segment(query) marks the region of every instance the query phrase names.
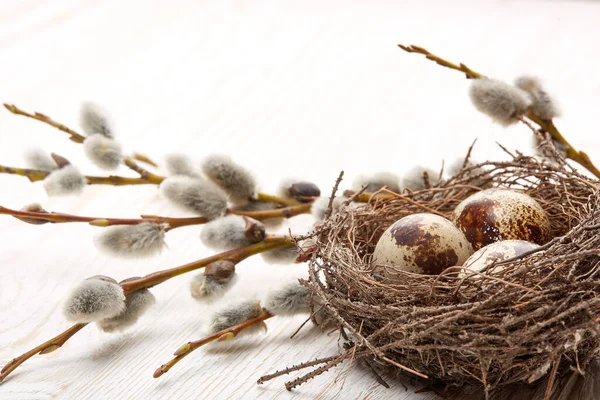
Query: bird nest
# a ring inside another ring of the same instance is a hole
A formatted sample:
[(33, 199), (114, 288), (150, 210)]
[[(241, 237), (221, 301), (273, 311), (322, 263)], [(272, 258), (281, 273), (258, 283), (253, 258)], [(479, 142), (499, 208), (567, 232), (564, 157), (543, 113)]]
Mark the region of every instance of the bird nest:
[[(360, 207), (346, 207), (318, 227), (316, 249), (310, 262), (308, 286), (315, 310), (319, 307), (350, 335), (350, 345), (320, 370), (324, 370), (344, 360), (360, 357), (372, 358), (424, 379), (428, 383), (449, 388), (476, 385), (488, 399), (501, 389), (516, 384), (544, 384), (545, 398), (561, 389), (556, 381), (574, 372), (583, 373), (600, 348), (600, 210), (598, 200), (598, 183), (576, 172), (554, 152), (551, 159), (512, 155), (512, 161), (486, 163), (464, 168), (454, 177), (422, 191), (405, 193), (381, 200), (374, 196), (368, 204)], [(554, 239), (537, 250), (501, 263), (503, 268), (491, 266), (483, 273), (460, 273), (461, 269), (451, 268), (438, 276), (424, 275), (405, 272), (392, 282), (378, 275), (371, 257), (379, 237), (395, 221), (412, 213), (433, 212), (449, 217), (460, 201), (485, 188), (510, 188), (524, 191), (539, 202), (550, 217)]]

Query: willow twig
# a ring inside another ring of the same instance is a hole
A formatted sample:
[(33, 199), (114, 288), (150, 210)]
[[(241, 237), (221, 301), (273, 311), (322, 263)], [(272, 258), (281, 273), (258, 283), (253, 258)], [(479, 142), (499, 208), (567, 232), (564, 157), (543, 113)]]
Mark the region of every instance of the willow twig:
[(43, 122), (49, 125), (70, 135), (69, 139), (76, 143), (83, 143), (86, 137), (82, 135), (62, 124), (53, 120), (49, 117), (43, 114), (36, 112), (32, 114), (27, 112), (20, 109), (14, 105), (4, 103), (4, 107), (12, 113), (17, 115), (21, 115), (30, 118)]
[(93, 226), (105, 227), (119, 225), (134, 225), (146, 222), (150, 222), (160, 224), (165, 223), (169, 224), (168, 230), (186, 226), (203, 224), (210, 221), (203, 217), (179, 218), (175, 218), (155, 216), (142, 216), (142, 218), (114, 218), (90, 217), (67, 214), (50, 212), (32, 212), (15, 210), (0, 206), (0, 214), (10, 215), (17, 218), (26, 218), (30, 220), (36, 220), (45, 221), (53, 223), (75, 223), (79, 222), (88, 223)]
[(157, 168), (158, 164), (152, 160), (152, 159), (145, 155), (137, 152), (132, 153), (132, 158), (136, 160)]
[(30, 358), (37, 354), (47, 354), (58, 349), (63, 346), (66, 341), (87, 325), (86, 323), (80, 323), (74, 325), (55, 337), (37, 346), (23, 354), (13, 359), (4, 366), (0, 372), (0, 383), (13, 371), (19, 366)]
[[(111, 175), (109, 176), (84, 176), (88, 184), (93, 185), (110, 185), (115, 186), (138, 185), (145, 185), (149, 184), (158, 185), (166, 178), (160, 176), (160, 180), (155, 178), (151, 180), (142, 178), (134, 178)], [(0, 165), (0, 173), (16, 175), (26, 177), (32, 182), (44, 180), (50, 173), (50, 172), (40, 170), (14, 167)]]
[[(55, 121), (48, 116), (38, 112), (31, 113), (24, 111), (14, 105), (6, 104), (5, 102), (4, 107), (14, 114), (23, 116), (43, 122), (70, 135), (69, 139), (76, 143), (83, 144), (86, 137), (73, 130), (65, 125)], [(147, 176), (147, 179), (154, 180), (159, 177), (142, 168), (132, 159), (125, 159), (124, 164), (129, 168), (139, 173), (143, 177)]]
[(232, 339), (245, 329), (273, 317), (273, 315), (263, 309), (260, 315), (236, 325), (222, 330), (212, 334), (200, 340), (189, 342), (179, 347), (178, 350), (174, 353), (175, 357), (168, 362), (162, 365), (154, 372), (153, 377), (158, 378), (167, 372), (182, 359), (195, 350), (213, 341), (223, 341)]
[[(566, 157), (576, 162), (588, 170), (598, 178), (600, 178), (600, 171), (592, 162), (588, 155), (582, 151), (578, 151), (567, 141), (554, 124), (552, 120), (546, 120), (536, 115), (533, 111), (529, 110), (526, 117), (538, 125), (543, 131), (547, 132), (559, 143), (565, 146), (567, 152)], [(413, 45), (406, 46), (401, 44), (397, 45), (402, 49), (410, 53), (424, 54), (426, 58), (433, 61), (442, 66), (465, 73), (467, 79), (476, 79), (485, 78), (485, 76), (472, 70), (464, 64), (454, 64), (433, 54), (421, 47)]]
[[(115, 218), (93, 217), (81, 216), (61, 213), (47, 212), (35, 212), (15, 210), (0, 206), (0, 214), (9, 215), (21, 219), (25, 218), (31, 220), (47, 221), (53, 223), (88, 223), (93, 226), (105, 227), (119, 225), (135, 225), (146, 222), (161, 224), (166, 222), (169, 226), (168, 230), (186, 226), (199, 225), (209, 222), (207, 218), (201, 217), (179, 218), (165, 217), (149, 215), (142, 215), (141, 218)], [(257, 211), (238, 211), (228, 210), (227, 213), (249, 217), (260, 221), (273, 218), (289, 218), (310, 212), (310, 204), (302, 204), (298, 206), (288, 207), (273, 210)]]
[[(137, 178), (126, 177), (113, 175), (107, 176), (91, 176), (85, 175), (84, 177), (89, 185), (109, 185), (116, 186), (139, 185), (158, 185), (164, 181), (166, 177), (153, 174), (134, 164), (131, 164), (131, 159), (126, 157), (126, 163), (129, 163), (141, 176)], [(258, 192), (255, 201), (263, 202), (273, 202), (285, 207), (280, 209), (251, 212), (229, 210), (230, 213), (250, 216), (256, 218), (252, 215), (261, 215), (264, 211), (265, 215), (270, 211), (272, 216), (265, 216), (264, 219), (269, 218), (288, 218), (299, 214), (292, 214), (286, 215), (293, 207), (293, 212), (305, 213), (310, 211), (310, 203), (302, 203), (294, 199), (277, 196)], [(0, 165), (0, 173), (9, 174), (26, 177), (32, 182), (42, 181), (51, 173), (49, 172), (40, 170), (14, 167)]]

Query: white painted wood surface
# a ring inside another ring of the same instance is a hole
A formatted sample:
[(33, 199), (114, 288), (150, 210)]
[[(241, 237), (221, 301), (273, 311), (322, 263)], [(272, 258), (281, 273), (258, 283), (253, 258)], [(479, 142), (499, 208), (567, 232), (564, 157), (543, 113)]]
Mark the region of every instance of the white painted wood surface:
[[(183, 151), (197, 159), (210, 152), (224, 152), (256, 171), (265, 190), (272, 190), (282, 177), (299, 176), (317, 182), (326, 192), (342, 168), (348, 177), (382, 168), (400, 171), (416, 163), (439, 167), (442, 158), (455, 159), (479, 136), (476, 158), (497, 157), (496, 139), (510, 148), (528, 149), (530, 132), (520, 125), (504, 131), (473, 110), (466, 95), (467, 83), (461, 75), (399, 50), (395, 43), (413, 43), (491, 76), (512, 80), (520, 72), (540, 75), (561, 102), (565, 115), (556, 123), (573, 143), (600, 161), (600, 149), (595, 120), (600, 106), (599, 3), (591, 1), (433, 1), (359, 2), (139, 1), (1, 0), (0, 5), (0, 100), (45, 113), (76, 128), (79, 103), (90, 99), (112, 110), (123, 146), (158, 158), (168, 152)], [(193, 399), (262, 398), (393, 399), (432, 399), (432, 394), (416, 395), (389, 377), (391, 390), (378, 385), (367, 370), (342, 366), (289, 393), (283, 387), (284, 378), (257, 387), (255, 379), (274, 370), (337, 351), (337, 338), (306, 328), (293, 340), (287, 339), (303, 319), (270, 320), (268, 335), (237, 340), (232, 350), (199, 350), (157, 381), (151, 375), (181, 343), (202, 337), (202, 328), (214, 306), (196, 304), (187, 291), (189, 277), (179, 277), (153, 290), (159, 302), (135, 328), (118, 335), (105, 335), (92, 326), (81, 331), (59, 351), (29, 360), (0, 387), (1, 399)], [(68, 327), (60, 311), (61, 299), (80, 279), (100, 273), (120, 279), (181, 264), (211, 254), (198, 243), (198, 227), (180, 229), (168, 234), (169, 251), (152, 260), (119, 260), (98, 253), (92, 241), (99, 228), (76, 224), (32, 226), (4, 216), (0, 225), (0, 362), (4, 362)], [(124, 217), (143, 213), (180, 216), (150, 187), (89, 187), (81, 197), (46, 198), (40, 184), (31, 184), (24, 178), (2, 175), (0, 204), (14, 208), (39, 200), (47, 209), (85, 215)], [(89, 174), (98, 173), (66, 135), (47, 126), (0, 110), (0, 163), (21, 166), (25, 148), (37, 146), (65, 155)], [(259, 259), (246, 261), (238, 268), (242, 279), (228, 297), (261, 296), (278, 281), (304, 276), (305, 266), (264, 266)], [(309, 217), (293, 222), (297, 230), (310, 224)]]

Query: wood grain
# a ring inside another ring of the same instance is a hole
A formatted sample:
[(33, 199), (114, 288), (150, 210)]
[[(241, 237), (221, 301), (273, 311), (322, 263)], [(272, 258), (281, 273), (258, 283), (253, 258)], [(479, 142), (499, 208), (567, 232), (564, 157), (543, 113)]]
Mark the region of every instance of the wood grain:
[[(503, 130), (472, 109), (466, 95), (467, 83), (461, 75), (399, 50), (395, 43), (417, 44), (456, 62), (462, 62), (487, 75), (509, 80), (522, 73), (537, 74), (559, 99), (565, 115), (556, 123), (574, 145), (600, 161), (599, 140), (593, 129), (600, 101), (598, 3), (581, 1), (432, 1), (368, 2), (154, 1), (24, 0), (0, 5), (0, 99), (76, 127), (80, 102), (91, 100), (110, 108), (119, 127), (118, 137), (128, 151), (139, 151), (158, 159), (167, 152), (184, 151), (197, 160), (212, 152), (226, 152), (255, 171), (266, 191), (273, 190), (282, 178), (293, 176), (315, 181), (326, 192), (342, 168), (349, 178), (341, 185), (347, 189), (354, 175), (384, 168), (399, 172), (417, 163), (434, 167), (463, 155), (473, 138), (480, 137), (474, 156), (479, 159), (499, 156), (495, 140), (511, 148), (529, 149), (529, 131), (522, 125)], [(269, 320), (269, 334), (237, 340), (230, 349), (208, 349), (194, 353), (157, 381), (151, 375), (181, 343), (199, 338), (212, 309), (224, 304), (198, 305), (187, 292), (189, 277), (180, 277), (153, 290), (159, 302), (137, 326), (122, 334), (108, 336), (90, 325), (59, 351), (29, 360), (0, 387), (1, 399), (167, 399), (291, 399), (433, 399), (431, 394), (415, 394), (388, 376), (389, 390), (379, 385), (367, 369), (345, 364), (290, 393), (284, 390), (282, 378), (258, 387), (254, 381), (263, 374), (337, 351), (338, 339), (308, 328), (289, 340), (303, 318)], [(61, 313), (61, 298), (82, 278), (101, 273), (119, 279), (185, 263), (210, 254), (199, 244), (197, 227), (179, 229), (168, 234), (169, 251), (151, 260), (118, 260), (99, 253), (92, 242), (99, 228), (76, 224), (33, 226), (3, 216), (0, 222), (0, 361), (4, 362), (68, 327)], [(15, 208), (40, 200), (46, 209), (84, 215), (133, 217), (142, 213), (183, 216), (158, 197), (155, 187), (116, 188), (91, 186), (78, 198), (47, 198), (40, 185), (15, 176), (0, 176), (0, 205)], [(20, 166), (24, 149), (36, 145), (66, 156), (89, 174), (102, 173), (86, 162), (80, 148), (51, 127), (0, 111), (0, 162)], [(305, 276), (305, 266), (265, 266), (259, 258), (240, 265), (241, 282), (231, 291), (229, 299), (263, 295), (279, 281)], [(298, 232), (309, 228), (311, 220), (302, 216), (290, 224)]]

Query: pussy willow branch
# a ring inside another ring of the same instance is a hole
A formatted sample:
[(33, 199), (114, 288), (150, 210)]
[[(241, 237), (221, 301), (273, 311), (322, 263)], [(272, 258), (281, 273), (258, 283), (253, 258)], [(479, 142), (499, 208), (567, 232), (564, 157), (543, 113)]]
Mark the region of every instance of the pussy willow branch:
[[(163, 182), (166, 178), (146, 171), (146, 172), (140, 172), (141, 178), (133, 178), (113, 175), (107, 176), (84, 176), (88, 184), (93, 185), (109, 185), (116, 186), (139, 185), (158, 185)], [(9, 174), (26, 177), (32, 182), (44, 180), (50, 173), (46, 171), (24, 168), (12, 167), (0, 165), (0, 173)], [(274, 202), (286, 206), (295, 206), (304, 204), (294, 199), (282, 197), (258, 192), (256, 201), (267, 202)], [(126, 158), (125, 163), (131, 165), (131, 159)], [(138, 166), (134, 168), (145, 171)]]
[[(554, 140), (566, 147), (567, 151), (566, 157), (578, 163), (592, 173), (598, 178), (600, 178), (600, 170), (594, 165), (589, 157), (585, 152), (576, 150), (563, 136), (554, 124), (552, 120), (545, 120), (536, 115), (530, 110), (525, 116), (534, 122), (544, 131), (549, 133)], [(457, 65), (441, 58), (433, 54), (421, 47), (413, 45), (406, 46), (401, 44), (397, 45), (406, 52), (413, 53), (423, 54), (427, 59), (431, 60), (444, 67), (459, 71), (465, 74), (468, 79), (476, 79), (485, 78), (485, 76), (473, 70), (461, 63)]]
[[(156, 166), (156, 164), (148, 157), (135, 152), (133, 157), (124, 157), (123, 164), (140, 175), (140, 178), (132, 178), (117, 176), (100, 177), (92, 176), (84, 176), (89, 184), (100, 184), (120, 186), (125, 185), (154, 184), (159, 185), (166, 177), (151, 173), (137, 164), (134, 159)], [(86, 137), (43, 114), (36, 112), (32, 114), (22, 110), (14, 105), (4, 104), (5, 108), (14, 114), (24, 116), (47, 124), (70, 135), (70, 140), (77, 143), (82, 144)], [(14, 174), (28, 177), (33, 182), (42, 180), (50, 173), (43, 171), (3, 166), (0, 165), (0, 173)], [(301, 204), (296, 200), (262, 193), (258, 193), (257, 200), (264, 202), (275, 202), (284, 205), (291, 206)]]
[(70, 135), (69, 139), (76, 143), (82, 144), (86, 137), (82, 135), (62, 124), (53, 120), (49, 117), (43, 114), (36, 112), (32, 114), (27, 112), (20, 109), (14, 105), (4, 103), (4, 107), (13, 114), (20, 115), (40, 121), (45, 123)]
[(254, 318), (250, 319), (231, 327), (227, 328), (196, 341), (189, 342), (179, 347), (177, 351), (174, 353), (175, 357), (168, 362), (162, 365), (154, 372), (153, 377), (158, 378), (167, 372), (182, 359), (195, 350), (213, 341), (223, 341), (232, 339), (236, 336), (243, 330), (275, 316), (263, 309), (260, 315)]
[[(160, 224), (165, 223), (169, 224), (167, 231), (181, 227), (204, 224), (210, 221), (203, 217), (177, 218), (143, 215), (139, 218), (135, 219), (92, 217), (80, 216), (68, 214), (49, 212), (32, 212), (15, 210), (0, 206), (0, 214), (9, 215), (18, 218), (25, 218), (33, 220), (47, 221), (53, 223), (87, 223), (93, 226), (105, 227), (119, 225), (134, 225), (146, 222), (150, 222)], [(273, 218), (289, 218), (310, 212), (311, 204), (300, 204), (302, 205), (282, 208), (278, 209), (252, 212), (250, 211), (238, 211), (228, 210), (228, 213), (233, 214), (250, 217), (257, 220), (263, 220)]]
[[(32, 114), (20, 109), (14, 105), (4, 104), (5, 108), (14, 114), (23, 116), (43, 122), (70, 135), (69, 139), (75, 143), (82, 144), (86, 138), (86, 137), (71, 129), (65, 125), (55, 121), (48, 116), (41, 113), (35, 112)], [(154, 179), (155, 175), (144, 169), (138, 165), (131, 159), (124, 159), (124, 164), (129, 168), (139, 173), (141, 177), (147, 176), (149, 180), (150, 178)]]
[[(203, 268), (215, 261), (224, 260), (229, 260), (236, 264), (254, 255), (273, 250), (293, 246), (292, 242), (292, 238), (285, 236), (270, 236), (263, 241), (258, 243), (224, 252), (180, 266), (174, 268), (156, 272), (137, 279), (121, 283), (125, 295), (127, 295), (145, 288), (150, 288), (177, 276)], [(87, 323), (79, 323), (74, 325), (55, 337), (39, 345), (8, 362), (0, 371), (0, 383), (13, 371), (27, 360), (37, 354), (45, 354), (58, 349), (68, 340), (87, 325)]]
[[(111, 185), (115, 186), (136, 185), (145, 185), (149, 184), (158, 185), (166, 178), (155, 175), (156, 178), (150, 179), (125, 177), (121, 176), (109, 175), (111, 176), (84, 176), (88, 184), (93, 185)], [(50, 172), (40, 170), (24, 168), (12, 167), (0, 165), (0, 173), (16, 175), (26, 177), (32, 182), (44, 180), (50, 173)]]

